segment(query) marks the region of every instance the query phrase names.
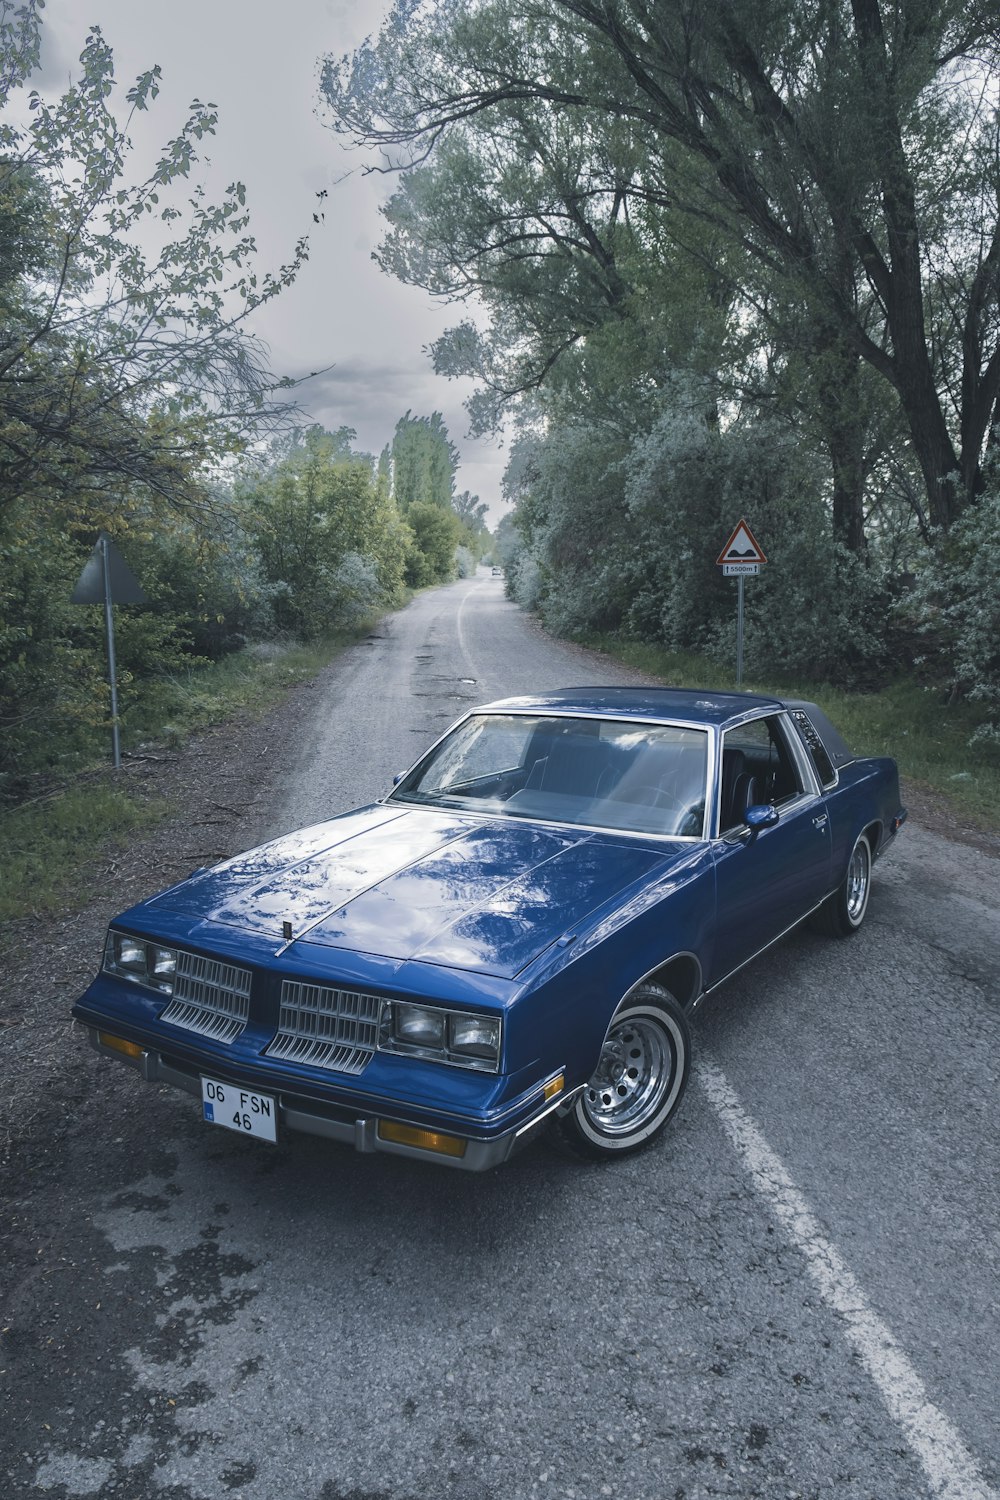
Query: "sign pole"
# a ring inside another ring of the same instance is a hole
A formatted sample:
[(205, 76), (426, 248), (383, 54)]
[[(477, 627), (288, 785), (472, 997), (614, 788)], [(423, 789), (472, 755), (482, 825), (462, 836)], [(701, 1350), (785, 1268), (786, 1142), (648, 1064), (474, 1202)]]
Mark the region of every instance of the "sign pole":
[(140, 604), (147, 602), (141, 586), (112, 540), (102, 530), (71, 595), (71, 603), (81, 605), (102, 605), (104, 612), (110, 686), (113, 764), (116, 770), (121, 767), (120, 733), (113, 617), (113, 605), (125, 603)]
[(103, 593), (111, 700), (111, 717), (113, 764), (115, 769), (121, 769), (121, 760), (116, 667), (111, 582), (108, 551), (109, 541), (107, 537), (102, 536), (99, 541), (102, 571)]
[(716, 561), (722, 568), (724, 577), (736, 577), (738, 584), (736, 687), (741, 688), (743, 677), (744, 633), (744, 577), (759, 575), (760, 568), (767, 560), (745, 520), (741, 520), (733, 532)]
[(744, 576), (742, 572), (738, 577), (738, 603), (736, 685), (738, 689), (742, 686), (743, 672), (744, 609)]

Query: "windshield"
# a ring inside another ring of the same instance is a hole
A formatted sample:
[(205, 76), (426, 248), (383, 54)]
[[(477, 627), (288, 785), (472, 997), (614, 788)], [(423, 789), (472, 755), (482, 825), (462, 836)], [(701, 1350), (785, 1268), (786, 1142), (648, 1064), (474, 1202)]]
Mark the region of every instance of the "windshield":
[(480, 812), (492, 816), (535, 819), (685, 837), (703, 836), (708, 756), (708, 733), (684, 726), (634, 723), (608, 719), (557, 718), (526, 715), (480, 714), (463, 721), (393, 790), (390, 801)]

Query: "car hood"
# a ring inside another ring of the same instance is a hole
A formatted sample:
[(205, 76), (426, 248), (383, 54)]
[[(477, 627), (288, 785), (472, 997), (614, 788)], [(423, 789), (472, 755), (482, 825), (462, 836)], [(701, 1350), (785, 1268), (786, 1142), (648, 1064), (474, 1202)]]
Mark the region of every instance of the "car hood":
[(472, 820), (426, 809), (404, 809), (382, 805), (357, 811), (284, 837), (195, 875), (150, 901), (145, 908), (237, 928), (275, 941), (277, 949), (300, 942), (362, 952), (404, 962), (414, 960), (512, 978), (568, 930), (633, 887), (663, 873), (691, 852), (687, 845), (653, 847), (612, 834), (556, 829), (510, 820)]

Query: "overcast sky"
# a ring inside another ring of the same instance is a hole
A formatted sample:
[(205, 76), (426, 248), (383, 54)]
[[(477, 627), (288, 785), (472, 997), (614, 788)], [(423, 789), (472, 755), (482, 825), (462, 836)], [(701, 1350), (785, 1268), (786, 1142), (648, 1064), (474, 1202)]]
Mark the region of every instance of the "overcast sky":
[[(377, 454), (391, 439), (396, 422), (408, 409), (416, 417), (440, 411), (462, 458), (456, 488), (470, 490), (489, 504), (492, 524), (503, 511), (499, 485), (505, 456), (496, 445), (466, 440), (468, 420), (462, 404), (472, 385), (435, 376), (425, 347), (462, 313), (436, 305), (422, 290), (405, 286), (380, 272), (370, 256), (381, 235), (380, 202), (391, 188), (391, 179), (362, 173), (359, 155), (347, 152), (323, 121), (318, 98), (318, 62), (323, 56), (344, 54), (377, 29), (390, 0), (169, 0), (48, 0), (43, 15), (45, 91), (61, 89), (73, 73), (89, 27), (97, 24), (114, 51), (122, 97), (115, 112), (125, 117), (124, 94), (136, 75), (159, 63), (163, 73), (159, 98), (132, 135), (153, 150), (178, 133), (192, 99), (215, 103), (221, 112), (216, 136), (201, 147), (205, 158), (197, 174), (214, 202), (234, 179), (244, 182), (262, 269), (279, 267), (302, 232), (310, 234), (310, 258), (294, 287), (261, 312), (253, 328), (269, 345), (274, 372), (294, 376), (333, 366), (300, 390), (298, 400), (323, 426), (356, 428), (358, 447)], [(326, 214), (318, 228), (311, 220), (317, 206)], [(320, 206), (315, 195), (325, 188), (329, 195)]]

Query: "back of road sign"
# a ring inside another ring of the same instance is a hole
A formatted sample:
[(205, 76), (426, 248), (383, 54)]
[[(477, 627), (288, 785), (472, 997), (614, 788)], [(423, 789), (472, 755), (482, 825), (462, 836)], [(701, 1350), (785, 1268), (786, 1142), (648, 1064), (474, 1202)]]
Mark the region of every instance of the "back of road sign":
[(106, 546), (109, 591), (111, 604), (146, 603), (146, 597), (137, 579), (114, 543), (106, 533), (102, 532), (82, 571), (71, 596), (71, 604), (104, 604), (106, 600), (104, 580), (102, 550)]

